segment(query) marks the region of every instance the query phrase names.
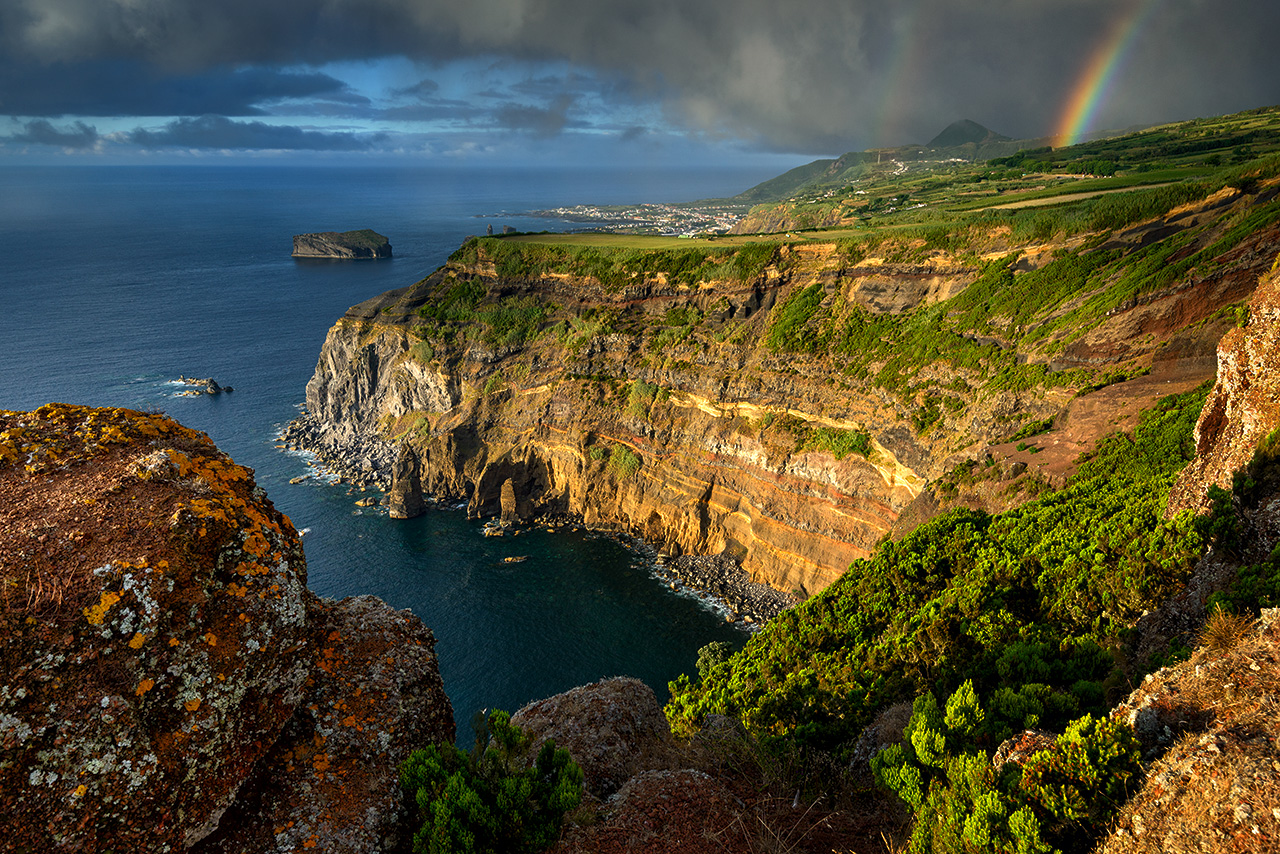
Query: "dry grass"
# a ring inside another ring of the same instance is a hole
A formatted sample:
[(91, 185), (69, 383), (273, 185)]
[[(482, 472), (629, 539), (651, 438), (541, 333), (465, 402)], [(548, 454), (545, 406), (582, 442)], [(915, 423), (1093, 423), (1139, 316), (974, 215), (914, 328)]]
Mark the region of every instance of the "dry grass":
[(1215, 652), (1226, 652), (1231, 650), (1244, 638), (1249, 634), (1255, 622), (1247, 617), (1228, 613), (1219, 604), (1208, 617), (1197, 638), (1198, 644)]
[(1210, 617), (1200, 638), (1204, 646), (1187, 662), (1164, 675), (1155, 690), (1157, 703), (1169, 706), (1187, 729), (1150, 769), (1142, 789), (1125, 808), (1101, 850), (1105, 854), (1209, 854), (1248, 854), (1280, 851), (1280, 612), (1270, 612), (1260, 626), (1247, 619), (1217, 611)]

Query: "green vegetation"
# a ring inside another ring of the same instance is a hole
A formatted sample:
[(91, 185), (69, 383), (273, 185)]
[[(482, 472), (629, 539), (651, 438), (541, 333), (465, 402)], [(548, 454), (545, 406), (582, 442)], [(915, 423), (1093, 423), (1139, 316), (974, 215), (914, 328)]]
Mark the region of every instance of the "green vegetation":
[(608, 469), (621, 480), (632, 477), (640, 468), (642, 464), (642, 458), (634, 451), (625, 445), (617, 444), (610, 449), (608, 460)]
[(866, 431), (834, 428), (820, 426), (811, 429), (801, 445), (802, 449), (823, 451), (832, 454), (838, 461), (851, 453), (865, 458), (871, 456), (871, 437)]
[(1140, 752), (1132, 730), (1124, 722), (1086, 715), (1070, 723), (1050, 748), (1036, 752), (1024, 764), (1009, 764), (995, 772), (985, 746), (1005, 732), (997, 705), (984, 711), (972, 682), (966, 680), (947, 701), (943, 710), (930, 692), (916, 698), (904, 742), (881, 751), (871, 761), (877, 783), (897, 794), (916, 814), (909, 849), (912, 854), (1017, 854), (1021, 852), (1087, 852), (1141, 778)]
[[(1274, 495), (1280, 484), (1280, 429), (1269, 434), (1259, 445), (1248, 465), (1235, 473), (1231, 491), (1211, 486), (1209, 495), (1213, 502), (1213, 509), (1205, 528), (1213, 538), (1216, 546), (1231, 554), (1240, 555), (1244, 550), (1236, 508), (1248, 512), (1256, 511), (1263, 496)], [(1241, 566), (1225, 591), (1211, 597), (1209, 608), (1224, 607), (1234, 613), (1255, 613), (1262, 608), (1280, 607), (1280, 546), (1278, 546), (1260, 562), (1250, 562)]]
[(487, 327), (483, 340), (493, 346), (519, 347), (536, 337), (547, 315), (547, 307), (531, 296), (522, 298), (506, 298), (493, 305), (484, 307), (476, 313), (477, 319)]
[(1113, 435), (1085, 462), (1064, 489), (995, 516), (968, 509), (955, 510), (929, 522), (899, 542), (884, 542), (870, 559), (857, 562), (830, 588), (776, 619), (729, 660), (709, 667), (696, 683), (685, 676), (672, 683), (667, 715), (677, 733), (694, 732), (708, 713), (735, 716), (766, 743), (790, 743), (842, 752), (882, 704), (926, 691), (947, 695), (969, 679), (1001, 709), (998, 719), (1008, 726), (1062, 726), (1081, 713), (1100, 712), (1123, 678), (1112, 651), (1121, 648), (1126, 629), (1141, 612), (1171, 593), (1187, 577), (1207, 538), (1189, 514), (1163, 519), (1164, 500), (1177, 473), (1193, 453), (1191, 433), (1205, 390), (1162, 400), (1130, 435)]
[(738, 247), (715, 247), (702, 243), (693, 246), (686, 240), (679, 247), (650, 249), (550, 239), (555, 235), (526, 237), (522, 240), (494, 237), (472, 238), (450, 256), (450, 262), (463, 264), (493, 263), (498, 275), (505, 279), (529, 279), (554, 274), (594, 278), (607, 288), (618, 290), (630, 284), (640, 284), (646, 277), (663, 275), (669, 283), (689, 285), (715, 278), (748, 281), (761, 275), (775, 256), (777, 246), (772, 243), (751, 243)]
[(650, 410), (655, 401), (660, 390), (660, 386), (642, 381), (634, 381), (628, 391), (628, 400), (626, 410), (626, 414), (631, 417), (642, 418), (647, 418)]
[(388, 238), (370, 229), (361, 229), (338, 233), (337, 237), (341, 243), (351, 247), (360, 248), (375, 249), (388, 243)]
[(431, 344), (426, 340), (415, 342), (409, 349), (408, 354), (414, 360), (424, 365), (428, 365), (435, 359), (435, 352)]
[(497, 710), (487, 717), (477, 716), (475, 747), (468, 753), (451, 744), (433, 745), (414, 751), (401, 767), (401, 783), (408, 803), (414, 854), (497, 854), (543, 851), (557, 840), (564, 815), (577, 808), (581, 800), (583, 774), (566, 750), (556, 748), (553, 740), (546, 741), (530, 763), (530, 738), (518, 727), (512, 725), (508, 714)]

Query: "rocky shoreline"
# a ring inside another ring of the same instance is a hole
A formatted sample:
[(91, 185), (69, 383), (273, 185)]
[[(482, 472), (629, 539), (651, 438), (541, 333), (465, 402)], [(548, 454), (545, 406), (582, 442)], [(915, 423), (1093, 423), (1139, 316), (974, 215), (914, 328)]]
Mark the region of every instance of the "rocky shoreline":
[(795, 606), (800, 600), (792, 594), (782, 592), (765, 584), (752, 581), (736, 560), (727, 555), (685, 555), (674, 557), (658, 554), (655, 566), (659, 575), (675, 585), (682, 585), (702, 596), (712, 599), (728, 610), (727, 620), (757, 630), (783, 611)]
[[(544, 527), (554, 530), (595, 530), (617, 537), (623, 545), (645, 557), (657, 575), (674, 589), (682, 589), (709, 601), (726, 612), (726, 620), (752, 630), (760, 630), (770, 619), (800, 602), (795, 596), (752, 580), (736, 560), (727, 555), (690, 555), (672, 556), (661, 553), (642, 540), (618, 531), (589, 528), (578, 518), (561, 514), (536, 517), (518, 525), (499, 523), (495, 518), (486, 529), (486, 535), (517, 534), (522, 527)], [(363, 490), (390, 491), (398, 450), (378, 437), (363, 435), (338, 436), (307, 412), (285, 426), (280, 434), (278, 447), (315, 454), (323, 468), (337, 477), (337, 482)], [(423, 497), (426, 503), (436, 506), (449, 506), (465, 500), (465, 496), (432, 495)], [(386, 506), (385, 498), (362, 506)]]
[(313, 453), (323, 464), (324, 468), (338, 477), (338, 482), (366, 489), (378, 489), (385, 492), (391, 488), (393, 470), (398, 454), (397, 448), (377, 437), (354, 434), (340, 436), (327, 429), (312, 414), (304, 413), (286, 425), (277, 438), (280, 446), (291, 450)]

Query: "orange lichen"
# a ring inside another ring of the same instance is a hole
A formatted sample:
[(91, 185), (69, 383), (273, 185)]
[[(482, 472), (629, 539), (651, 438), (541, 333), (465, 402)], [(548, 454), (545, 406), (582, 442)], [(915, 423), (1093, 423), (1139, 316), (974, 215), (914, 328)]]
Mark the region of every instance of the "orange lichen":
[(269, 544), (266, 538), (258, 531), (254, 531), (246, 537), (244, 545), (244, 550), (250, 554), (260, 558), (265, 556), (269, 548)]
[(200, 707), (202, 703), (201, 698), (195, 698), (184, 702), (184, 708), (189, 712), (195, 713)]
[(87, 620), (92, 625), (101, 625), (105, 618), (107, 611), (122, 597), (119, 593), (108, 591), (101, 592), (99, 603), (95, 606), (83, 608), (83, 613)]
[(134, 637), (128, 642), (129, 647), (136, 650), (142, 647), (148, 639), (148, 636), (140, 632), (135, 634)]
[(217, 636), (212, 632), (207, 632), (203, 637), (204, 641), (210, 646), (217, 646)]
[(139, 683), (136, 689), (135, 694), (138, 696), (142, 696), (154, 687), (154, 680), (150, 679), (142, 679)]

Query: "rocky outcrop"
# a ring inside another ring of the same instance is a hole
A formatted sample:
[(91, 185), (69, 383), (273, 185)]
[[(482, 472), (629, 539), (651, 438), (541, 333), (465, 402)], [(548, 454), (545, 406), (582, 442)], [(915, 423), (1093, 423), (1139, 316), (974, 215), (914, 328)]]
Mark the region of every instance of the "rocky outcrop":
[[(305, 562), (298, 534), (255, 485), (251, 471), (233, 463), (204, 436), (160, 415), (52, 404), (30, 413), (0, 412), (0, 832), (16, 850), (183, 850), (199, 844), (215, 847), (230, 814), (243, 837), (269, 841), (284, 826), (296, 827), (282, 838), (306, 846), (305, 829), (319, 836), (334, 830), (325, 850), (374, 851), (394, 821), (395, 765), (413, 742), (453, 739), (451, 712), (436, 669), (429, 630), (372, 599), (325, 603), (307, 592)], [(348, 846), (336, 829), (355, 814), (372, 829)]]
[(421, 466), (417, 453), (407, 444), (402, 447), (393, 472), (391, 485), (388, 491), (389, 517), (397, 519), (409, 519), (422, 515), (426, 506), (422, 495), (420, 470)]
[(1153, 760), (1143, 785), (1121, 813), (1098, 850), (1107, 854), (1138, 854), (1142, 852), (1275, 851), (1280, 837), (1280, 702), (1275, 689), (1280, 682), (1280, 609), (1269, 609), (1254, 627), (1237, 626), (1237, 632), (1198, 650), (1191, 660), (1148, 676), (1145, 682), (1113, 713), (1132, 723), (1147, 756)]
[(669, 726), (652, 689), (635, 678), (614, 678), (574, 689), (525, 706), (512, 716), (511, 723), (521, 727), (531, 737), (534, 749), (550, 738), (559, 747), (567, 749), (582, 769), (586, 788), (597, 797), (605, 798), (616, 793), (628, 779), (641, 772), (666, 767), (674, 758), (674, 747)]
[(376, 259), (392, 257), (392, 248), (386, 237), (370, 229), (342, 232), (327, 232), (300, 234), (293, 237), (293, 258)]
[(1218, 343), (1218, 370), (1216, 382), (1207, 399), (1195, 429), (1197, 457), (1184, 471), (1170, 494), (1169, 513), (1183, 509), (1202, 510), (1208, 507), (1208, 488), (1214, 485), (1227, 489), (1231, 488), (1233, 473), (1249, 462), (1262, 439), (1280, 426), (1280, 269), (1274, 268), (1263, 278), (1251, 301), (1247, 326), (1229, 330)]

